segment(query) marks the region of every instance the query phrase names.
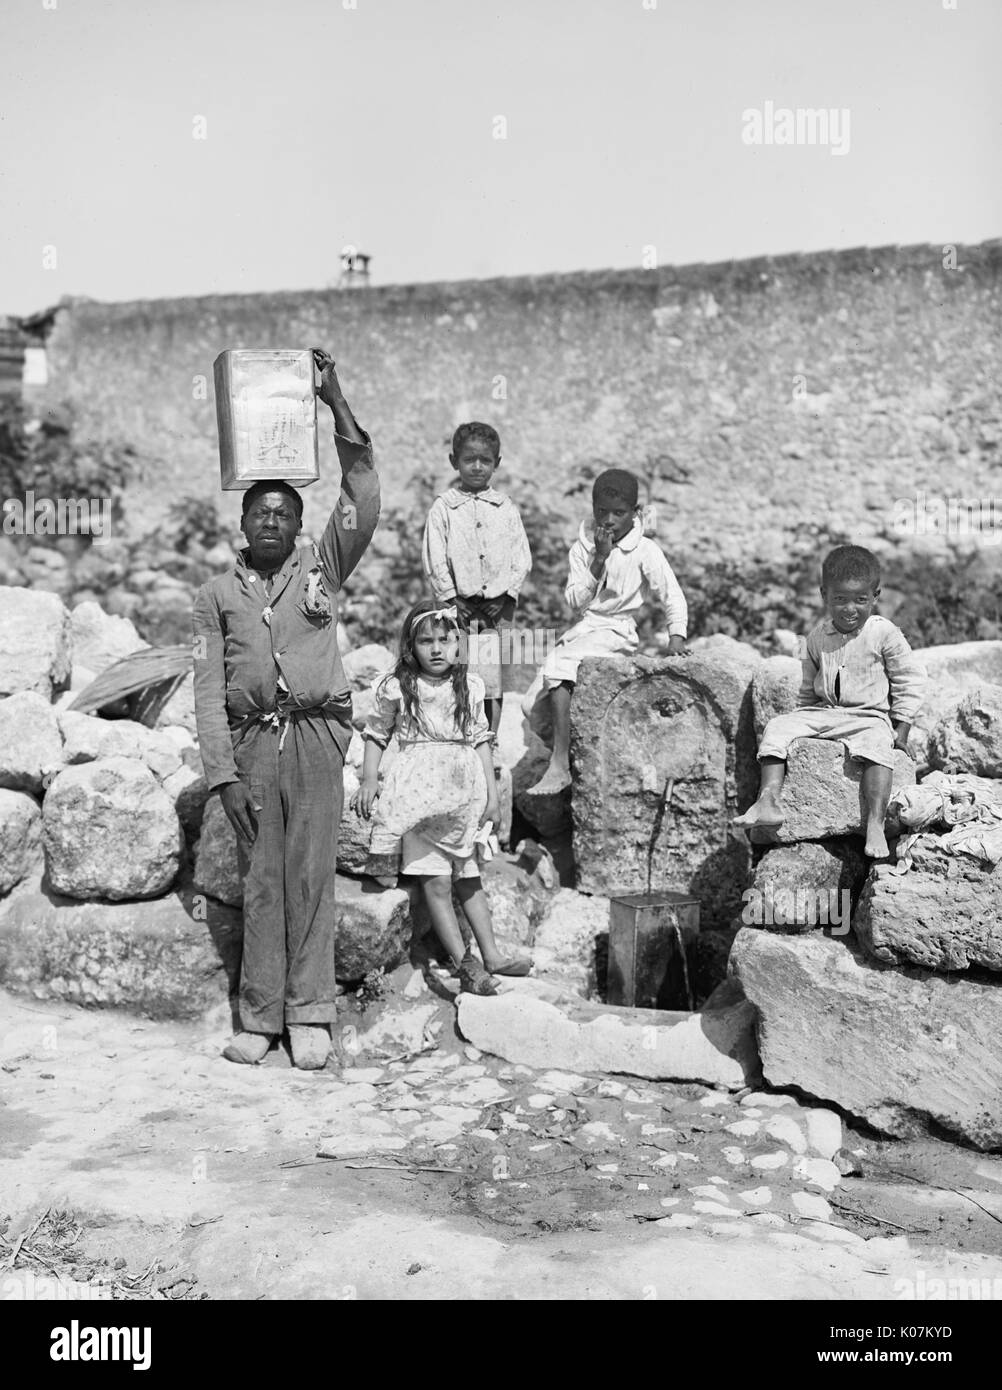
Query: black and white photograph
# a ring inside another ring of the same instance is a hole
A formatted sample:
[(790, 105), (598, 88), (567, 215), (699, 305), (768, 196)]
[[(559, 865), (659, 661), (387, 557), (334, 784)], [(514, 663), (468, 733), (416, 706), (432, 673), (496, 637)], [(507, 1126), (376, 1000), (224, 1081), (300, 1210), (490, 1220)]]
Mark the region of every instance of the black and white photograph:
[(826, 1363), (978, 1365), (1002, 1291), (1002, 27), (996, 0), (20, 0), (3, 0), (0, 34), (0, 1298), (33, 1361), (178, 1375), (217, 1307), (235, 1340), (195, 1354), (201, 1372), (261, 1373), (255, 1343), (308, 1340), (299, 1375), (324, 1368), (315, 1303), (341, 1303), (358, 1340), (360, 1303), (682, 1303), (687, 1327), (668, 1365), (740, 1368), (749, 1345), (791, 1374)]

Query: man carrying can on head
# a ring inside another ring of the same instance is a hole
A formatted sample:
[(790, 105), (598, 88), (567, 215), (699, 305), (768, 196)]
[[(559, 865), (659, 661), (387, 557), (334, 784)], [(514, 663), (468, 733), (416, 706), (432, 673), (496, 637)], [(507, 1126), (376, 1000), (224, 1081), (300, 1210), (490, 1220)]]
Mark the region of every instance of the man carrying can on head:
[(286, 1026), (295, 1065), (306, 1070), (324, 1067), (330, 1052), (330, 1025), (336, 1016), (334, 961), (336, 848), (343, 801), (343, 761), (351, 735), (351, 697), (337, 642), (337, 593), (366, 550), (379, 518), (379, 488), (369, 436), (358, 426), (341, 390), (332, 356), (318, 348), (313, 353), (322, 378), (317, 395), (332, 409), (342, 480), (340, 497), (312, 554), (297, 546), (303, 507), (298, 491), (282, 480), (256, 482), (244, 495), (241, 528), (248, 542), (232, 570), (208, 582), (198, 591), (193, 608), (195, 714), (201, 754), (209, 789), (217, 792), (236, 832), (243, 885), (244, 938), (239, 1007), (241, 1028), (223, 1052), (228, 1061), (259, 1063)]

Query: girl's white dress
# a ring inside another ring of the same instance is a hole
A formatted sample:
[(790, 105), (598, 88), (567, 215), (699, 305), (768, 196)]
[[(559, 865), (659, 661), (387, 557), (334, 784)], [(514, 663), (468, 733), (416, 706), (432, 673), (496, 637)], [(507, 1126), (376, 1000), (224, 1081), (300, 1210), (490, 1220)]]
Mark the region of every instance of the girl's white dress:
[(395, 733), (400, 753), (387, 772), (375, 808), (369, 859), (389, 865), (399, 854), (399, 871), (405, 874), (468, 877), (480, 874), (474, 842), (487, 801), (487, 781), (476, 747), (492, 739), (484, 708), (485, 685), (477, 675), (466, 673), (473, 726), (468, 737), (457, 727), (454, 716), (455, 696), (450, 678), (417, 678), (418, 714), (414, 721), (406, 715), (397, 677), (379, 677), (372, 686), (376, 704), (362, 733), (384, 748)]

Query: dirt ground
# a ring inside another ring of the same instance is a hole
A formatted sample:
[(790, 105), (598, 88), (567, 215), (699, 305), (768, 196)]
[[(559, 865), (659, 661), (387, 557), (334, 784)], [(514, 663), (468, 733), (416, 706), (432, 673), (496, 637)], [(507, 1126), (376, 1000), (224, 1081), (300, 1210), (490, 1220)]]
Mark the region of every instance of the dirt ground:
[(860, 1169), (826, 1194), (797, 1174), (797, 1126), (776, 1125), (776, 1116), (802, 1121), (808, 1108), (793, 1098), (758, 1093), (739, 1098), (703, 1087), (530, 1071), (478, 1053), (455, 1034), (452, 1009), (415, 982), (397, 1034), (392, 1011), (365, 1021), (345, 1075), (297, 1073), (278, 1049), (258, 1068), (233, 1067), (218, 1055), (230, 1029), (225, 1012), (196, 1027), (0, 995), (0, 1298), (39, 1297), (47, 1279), (110, 1290), (114, 1297), (242, 1299), (905, 1299), (934, 1279), (993, 1281), (994, 1297), (1002, 1297), (1002, 1159), (935, 1140), (889, 1143), (847, 1128), (842, 1143)]

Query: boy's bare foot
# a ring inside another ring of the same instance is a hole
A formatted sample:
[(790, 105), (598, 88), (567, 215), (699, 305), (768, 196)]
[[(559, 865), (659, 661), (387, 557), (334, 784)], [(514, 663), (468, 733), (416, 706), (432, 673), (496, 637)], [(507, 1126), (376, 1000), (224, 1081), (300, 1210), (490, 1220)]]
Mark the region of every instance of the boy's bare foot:
[(890, 854), (883, 827), (879, 825), (868, 825), (864, 849), (865, 857), (875, 860), (887, 860)]
[(297, 1069), (318, 1070), (325, 1066), (331, 1051), (329, 1024), (313, 1024), (289, 1025), (288, 1029), (293, 1062)]
[(558, 793), (571, 785), (571, 777), (569, 767), (562, 764), (551, 762), (543, 776), (535, 785), (527, 789), (527, 794), (534, 795), (554, 794)]
[(242, 1031), (234, 1035), (222, 1054), (227, 1061), (242, 1064), (256, 1064), (263, 1060), (273, 1043), (273, 1035), (269, 1034)]
[(780, 826), (785, 818), (778, 795), (770, 790), (762, 792), (756, 801), (744, 814), (733, 819), (732, 825), (748, 828), (757, 827), (765, 828)]

